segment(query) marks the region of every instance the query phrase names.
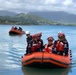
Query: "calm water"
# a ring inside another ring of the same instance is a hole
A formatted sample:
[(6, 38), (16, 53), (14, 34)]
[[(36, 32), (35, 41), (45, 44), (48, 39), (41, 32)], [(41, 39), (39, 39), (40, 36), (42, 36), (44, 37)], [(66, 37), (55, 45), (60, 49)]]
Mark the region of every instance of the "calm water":
[(52, 69), (44, 69), (34, 68), (26, 67), (22, 67), (21, 62), (21, 57), (25, 52), (26, 39), (26, 35), (20, 36), (9, 36), (9, 34), (8, 33), (12, 26), (10, 25), (0, 25), (0, 75), (75, 75), (76, 73), (75, 74), (76, 68), (76, 26), (47, 26), (49, 25), (41, 26), (20, 26), (22, 27), (24, 31), (28, 30), (32, 33), (30, 34), (34, 34), (40, 31), (43, 33), (42, 40), (43, 38), (44, 44), (47, 43), (47, 40), (46, 40), (48, 36), (53, 36), (56, 40), (57, 38), (57, 34), (59, 31), (63, 31), (66, 35), (66, 37), (68, 40), (70, 47), (70, 48), (72, 51), (72, 64), (69, 68), (65, 69), (61, 68), (63, 69), (56, 69), (58, 68), (54, 69), (56, 68)]

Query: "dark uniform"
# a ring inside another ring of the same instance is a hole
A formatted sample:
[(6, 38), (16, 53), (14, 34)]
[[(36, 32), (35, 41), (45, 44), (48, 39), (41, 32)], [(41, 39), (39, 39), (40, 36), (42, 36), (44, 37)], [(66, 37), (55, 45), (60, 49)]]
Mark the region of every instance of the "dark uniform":
[(58, 40), (54, 42), (54, 44), (53, 53), (57, 53), (61, 55), (63, 55), (64, 52), (66, 56), (68, 54), (69, 46), (67, 40), (61, 41)]
[(29, 49), (31, 46), (30, 45), (32, 38), (32, 36), (30, 36), (26, 38), (27, 44), (26, 50), (26, 54), (30, 53), (29, 50)]
[(53, 53), (56, 53), (62, 55), (66, 55), (64, 56), (68, 55), (69, 45), (65, 37), (65, 34), (61, 32), (59, 32), (58, 35), (58, 41), (57, 39), (54, 43)]
[(44, 47), (43, 44), (43, 40), (42, 39), (38, 39), (37, 41), (38, 47), (37, 45), (37, 50), (38, 52), (42, 51)]

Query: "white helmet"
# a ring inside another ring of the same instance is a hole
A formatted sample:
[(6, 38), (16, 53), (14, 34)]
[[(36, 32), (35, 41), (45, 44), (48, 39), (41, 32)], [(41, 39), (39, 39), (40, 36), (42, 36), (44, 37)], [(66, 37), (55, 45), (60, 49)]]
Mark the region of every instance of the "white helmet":
[(29, 34), (31, 33), (28, 31), (26, 31), (26, 35)]

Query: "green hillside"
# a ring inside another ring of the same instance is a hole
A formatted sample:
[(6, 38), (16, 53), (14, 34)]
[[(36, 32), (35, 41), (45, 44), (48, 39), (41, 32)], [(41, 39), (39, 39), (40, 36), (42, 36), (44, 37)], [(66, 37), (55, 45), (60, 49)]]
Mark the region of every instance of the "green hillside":
[(9, 16), (0, 16), (0, 24), (16, 24), (20, 25), (18, 24), (27, 25), (40, 25), (49, 24), (47, 25), (55, 24), (59, 24), (56, 22), (50, 21), (46, 19), (40, 17), (36, 15), (28, 14), (20, 13), (22, 14), (19, 14), (13, 17)]

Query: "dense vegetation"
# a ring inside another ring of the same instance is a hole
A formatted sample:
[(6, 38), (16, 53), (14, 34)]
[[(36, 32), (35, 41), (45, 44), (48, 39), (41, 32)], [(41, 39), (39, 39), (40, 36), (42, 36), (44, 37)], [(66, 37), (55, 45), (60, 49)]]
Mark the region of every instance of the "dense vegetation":
[(60, 24), (58, 22), (54, 22), (40, 17), (36, 15), (29, 14), (25, 14), (21, 13), (23, 14), (19, 14), (15, 16), (0, 16), (0, 24), (13, 24), (20, 25), (18, 24), (25, 25), (42, 25), (49, 24), (47, 25)]
[(71, 23), (63, 22), (59, 22), (46, 19), (37, 15), (32, 14), (28, 14), (20, 13), (22, 14), (18, 14), (15, 16), (0, 16), (0, 24), (8, 24), (12, 25), (10, 24), (17, 25), (76, 25), (76, 23)]

